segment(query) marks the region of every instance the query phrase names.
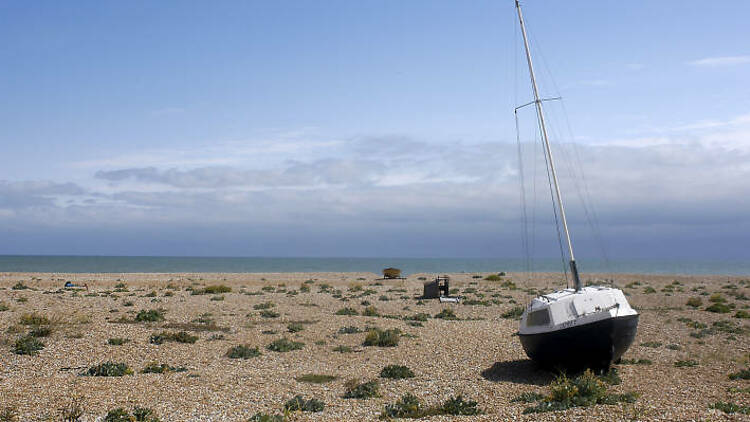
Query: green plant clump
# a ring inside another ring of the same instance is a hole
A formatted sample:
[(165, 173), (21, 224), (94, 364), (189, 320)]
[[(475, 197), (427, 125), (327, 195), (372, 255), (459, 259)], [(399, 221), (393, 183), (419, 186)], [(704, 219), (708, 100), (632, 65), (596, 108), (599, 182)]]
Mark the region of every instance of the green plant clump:
[(342, 398), (351, 399), (351, 398), (358, 399), (365, 399), (375, 397), (379, 397), (379, 383), (375, 380), (362, 383), (357, 383), (356, 381), (348, 382), (347, 385), (347, 390)]
[(742, 406), (735, 403), (729, 402), (717, 402), (708, 406), (713, 409), (721, 410), (722, 412), (730, 414), (735, 413), (746, 414), (750, 414), (750, 407), (746, 406)]
[(131, 341), (130, 339), (117, 337), (118, 338), (109, 338), (107, 342), (110, 345), (118, 346), (123, 345)]
[(674, 366), (679, 368), (684, 367), (694, 367), (698, 366), (698, 362), (694, 360), (679, 360), (674, 363)]
[(440, 319), (451, 320), (458, 320), (458, 318), (452, 308), (446, 308), (442, 310), (441, 311), (441, 312), (435, 315), (434, 314), (434, 318)]
[(260, 316), (264, 318), (276, 318), (280, 316), (281, 315), (277, 312), (270, 310), (263, 310), (260, 312)]
[(194, 344), (198, 340), (198, 336), (191, 335), (185, 331), (175, 332), (169, 332), (165, 331), (160, 333), (151, 335), (148, 341), (153, 344), (160, 345), (166, 342), (174, 342), (188, 344)]
[(18, 338), (15, 342), (13, 349), (13, 353), (20, 355), (25, 355), (34, 356), (38, 354), (45, 346), (42, 342), (33, 336), (27, 335)]
[(148, 364), (141, 372), (145, 374), (149, 373), (153, 373), (160, 374), (174, 372), (184, 372), (188, 370), (183, 367), (174, 367), (167, 364), (160, 364), (153, 362)]
[(261, 353), (258, 347), (251, 347), (247, 345), (238, 345), (230, 348), (226, 354), (227, 357), (234, 359), (248, 359), (260, 356)]
[(706, 311), (714, 313), (727, 313), (731, 312), (732, 308), (729, 306), (723, 303), (714, 303), (706, 308), (705, 309)]
[(162, 321), (165, 319), (163, 310), (142, 310), (137, 313), (135, 320), (137, 322), (157, 322)]
[(483, 413), (477, 406), (477, 401), (465, 401), (462, 396), (452, 397), (445, 401), (441, 406), (430, 407), (424, 408), (418, 398), (411, 393), (407, 393), (400, 398), (396, 403), (387, 405), (380, 417), (381, 419), (402, 418), (419, 418), (438, 415), (477, 415)]
[(400, 329), (396, 328), (392, 329), (382, 330), (378, 328), (375, 328), (368, 331), (367, 335), (363, 343), (364, 346), (393, 347), (398, 346), (401, 333)]
[(589, 370), (575, 378), (571, 379), (562, 374), (550, 385), (550, 394), (539, 401), (535, 406), (527, 407), (523, 412), (524, 414), (563, 410), (575, 407), (585, 407), (598, 404), (614, 404), (620, 402), (633, 403), (637, 397), (636, 393), (615, 394), (608, 394), (606, 384)]
[(736, 380), (741, 379), (746, 380), (750, 380), (750, 368), (745, 369), (741, 370), (738, 372), (729, 374), (729, 379), (732, 380)]
[(321, 412), (325, 406), (324, 402), (314, 398), (308, 399), (310, 400), (305, 400), (303, 396), (297, 395), (286, 402), (283, 407), (285, 411), (294, 412), (294, 411), (313, 412)]
[(415, 375), (411, 369), (406, 366), (400, 365), (388, 365), (383, 368), (380, 373), (380, 377), (384, 378), (395, 379), (400, 379), (413, 378)]
[(103, 421), (106, 422), (160, 422), (159, 418), (155, 416), (152, 409), (139, 407), (136, 406), (132, 411), (132, 415), (123, 408), (117, 408), (109, 411)]
[(278, 414), (257, 413), (251, 417), (247, 422), (285, 422), (286, 419), (284, 415)]
[(286, 338), (282, 338), (274, 341), (267, 346), (267, 350), (278, 352), (287, 352), (304, 348), (304, 343), (300, 342), (293, 341)]
[(296, 381), (300, 382), (318, 384), (328, 383), (337, 379), (337, 377), (332, 375), (320, 374), (305, 374), (295, 378)]
[(201, 289), (195, 289), (191, 291), (191, 295), (197, 295), (216, 294), (229, 293), (231, 292), (231, 288), (227, 286), (223, 285), (211, 285)]
[(516, 306), (509, 310), (508, 310), (501, 315), (502, 318), (509, 319), (519, 319), (522, 315), (524, 311), (524, 307)]
[(700, 298), (696, 297), (692, 297), (687, 300), (686, 305), (691, 307), (693, 308), (697, 308), (701, 306), (702, 306), (702, 301)]
[(357, 310), (353, 308), (349, 307), (345, 307), (345, 308), (340, 309), (334, 314), (339, 315), (347, 315), (351, 316), (359, 314)]
[(109, 377), (129, 375), (133, 375), (133, 370), (129, 368), (127, 364), (123, 363), (105, 362), (104, 363), (90, 367), (80, 375), (87, 376), (96, 376)]

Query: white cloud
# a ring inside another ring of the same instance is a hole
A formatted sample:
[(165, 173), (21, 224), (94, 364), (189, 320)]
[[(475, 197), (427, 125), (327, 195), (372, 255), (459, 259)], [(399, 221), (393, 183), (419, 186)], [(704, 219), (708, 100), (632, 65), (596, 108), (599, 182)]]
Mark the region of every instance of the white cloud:
[(688, 64), (693, 66), (712, 67), (728, 66), (742, 64), (750, 63), (750, 56), (724, 56), (722, 57), (709, 57), (696, 60), (688, 62)]

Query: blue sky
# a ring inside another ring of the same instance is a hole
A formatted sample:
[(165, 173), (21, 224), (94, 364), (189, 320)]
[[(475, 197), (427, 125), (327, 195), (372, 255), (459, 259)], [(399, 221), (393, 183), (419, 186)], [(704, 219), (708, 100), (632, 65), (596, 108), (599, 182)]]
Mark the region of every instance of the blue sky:
[[(521, 256), (519, 190), (512, 107), (531, 97), (512, 1), (429, 1), (55, 2), (0, 1), (0, 155), (0, 232), (5, 237), (0, 253), (334, 256)], [(629, 257), (750, 257), (744, 246), (750, 232), (750, 166), (750, 38), (748, 2), (653, 1), (530, 1), (523, 2), (544, 94), (565, 97), (565, 107), (549, 104), (564, 191), (568, 193), (574, 240), (584, 258), (601, 253), (576, 196), (580, 189), (596, 208), (600, 231), (611, 254)], [(555, 254), (547, 197), (527, 189), (538, 220), (534, 230), (540, 256)], [(533, 142), (533, 114), (521, 113), (523, 142)], [(525, 144), (527, 170), (540, 160), (531, 144)], [(579, 156), (586, 180), (570, 178)], [(527, 179), (544, 181), (538, 170)]]

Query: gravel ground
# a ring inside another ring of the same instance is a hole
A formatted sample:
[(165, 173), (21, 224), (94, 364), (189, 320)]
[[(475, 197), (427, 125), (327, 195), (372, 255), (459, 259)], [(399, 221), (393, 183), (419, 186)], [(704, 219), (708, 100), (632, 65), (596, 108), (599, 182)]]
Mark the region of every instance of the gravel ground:
[[(386, 406), (410, 391), (427, 404), (436, 406), (455, 394), (477, 401), (484, 413), (479, 416), (432, 416), (429, 421), (466, 420), (488, 421), (507, 420), (750, 420), (750, 415), (725, 413), (708, 407), (719, 400), (750, 407), (750, 380), (729, 380), (728, 374), (750, 367), (750, 320), (733, 316), (750, 305), (750, 281), (722, 276), (585, 275), (584, 280), (597, 283), (612, 281), (628, 293), (631, 302), (641, 313), (638, 337), (624, 358), (652, 360), (651, 365), (617, 365), (623, 383), (609, 388), (613, 393), (635, 392), (640, 395), (635, 403), (596, 406), (530, 415), (521, 413), (529, 404), (510, 401), (524, 391), (546, 394), (553, 375), (537, 368), (526, 357), (516, 336), (518, 320), (502, 318), (502, 314), (515, 306), (525, 306), (534, 295), (533, 288), (548, 291), (561, 284), (557, 274), (510, 274), (502, 279), (516, 282), (517, 290), (483, 278), (488, 274), (451, 274), (451, 287), (460, 289), (461, 295), (487, 304), (441, 304), (436, 300), (418, 301), (424, 279), (431, 280), (435, 275), (415, 274), (404, 280), (381, 280), (373, 273), (195, 274), (38, 274), (2, 273), (0, 283), (0, 321), (0, 421), (62, 420), (60, 410), (76, 397), (85, 413), (80, 421), (100, 421), (113, 408), (151, 407), (162, 421), (246, 421), (257, 412), (280, 413), (284, 402), (297, 394), (325, 402), (323, 413), (292, 412), (287, 420), (375, 421)], [(388, 364), (407, 365), (417, 376), (403, 380), (380, 379), (380, 398), (342, 399), (348, 379), (377, 380), (381, 369)], [(50, 319), (51, 335), (39, 339), (47, 346), (35, 356), (13, 354), (15, 340), (31, 328), (20, 323), (22, 314), (36, 313)], [(169, 324), (189, 323), (207, 312), (216, 325), (207, 329), (197, 322), (190, 327), (199, 338), (193, 345), (171, 342), (156, 345), (148, 342), (152, 333), (180, 330)], [(364, 333), (338, 334), (344, 326), (398, 328), (404, 333), (397, 347), (363, 347)], [(82, 370), (105, 361), (124, 362), (136, 373), (120, 377), (80, 377)], [(460, 320), (428, 319), (420, 327), (390, 316), (435, 315), (451, 307)], [(225, 357), (229, 348), (241, 344), (259, 347), (263, 355), (245, 360)], [(303, 349), (282, 353), (265, 349), (270, 342), (283, 337), (304, 343)], [(684, 317), (711, 326), (718, 321), (730, 321), (729, 329), (706, 332), (699, 339)], [(116, 322), (121, 319), (132, 321), (139, 310), (164, 309), (165, 322)], [(380, 317), (336, 315), (336, 311), (346, 306), (364, 311), (363, 300), (377, 307)], [(705, 312), (713, 293), (720, 293), (733, 308), (728, 314)], [(149, 362), (164, 363), (188, 370), (163, 374), (140, 373)], [(310, 373), (335, 375), (338, 379), (324, 384), (299, 383), (294, 377)], [(193, 295), (190, 290), (212, 285), (231, 286), (230, 293)], [(264, 318), (254, 306), (271, 301), (278, 318)], [(88, 290), (61, 290), (65, 281), (88, 285)], [(287, 333), (288, 323), (303, 322), (304, 331)], [(118, 337), (131, 340), (122, 346), (108, 345), (108, 339)], [(697, 367), (675, 367), (678, 360), (694, 360)], [(703, 300), (696, 310), (685, 304), (690, 297)], [(348, 354), (332, 350), (341, 345), (352, 347)], [(300, 292), (300, 286), (310, 286), (310, 292)], [(27, 289), (13, 289), (20, 281)]]

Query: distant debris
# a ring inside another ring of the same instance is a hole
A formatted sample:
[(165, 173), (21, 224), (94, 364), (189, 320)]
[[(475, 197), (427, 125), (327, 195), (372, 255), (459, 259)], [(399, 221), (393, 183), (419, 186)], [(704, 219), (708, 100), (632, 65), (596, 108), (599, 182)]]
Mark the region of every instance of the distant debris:
[(450, 290), (449, 285), (450, 280), (449, 276), (445, 275), (436, 277), (435, 280), (423, 284), (424, 291), (422, 299), (439, 299), (441, 303), (447, 302), (452, 303), (458, 303), (461, 299), (458, 297), (450, 297), (449, 294)]
[(401, 270), (397, 268), (389, 267), (382, 270), (384, 280), (385, 279), (405, 279), (405, 277), (401, 277)]

